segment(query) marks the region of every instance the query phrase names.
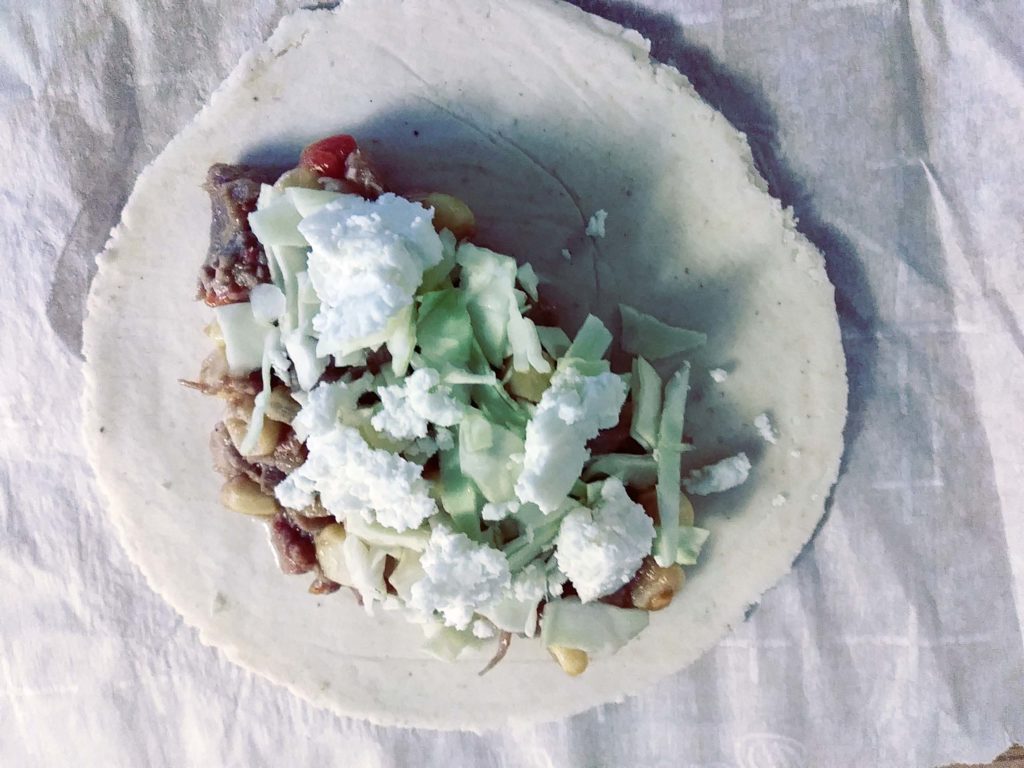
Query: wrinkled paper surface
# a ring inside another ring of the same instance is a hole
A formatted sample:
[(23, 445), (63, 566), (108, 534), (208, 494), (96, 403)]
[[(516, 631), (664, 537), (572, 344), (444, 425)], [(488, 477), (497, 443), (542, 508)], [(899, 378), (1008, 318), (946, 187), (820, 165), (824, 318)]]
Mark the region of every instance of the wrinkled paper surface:
[(0, 6), (0, 236), (3, 245), (0, 436), (0, 764), (17, 766), (362, 765), (765, 767), (899, 765), (988, 760), (1024, 735), (1024, 661), (1018, 605), (1024, 596), (1024, 201), (1019, 189), (1024, 173), (1024, 10), (1016, 0), (646, 0), (642, 8), (608, 0), (579, 0), (583, 7), (642, 30), (660, 59), (677, 64), (705, 97), (748, 133), (774, 193), (795, 208), (805, 232), (824, 250), (837, 295), (850, 374), (851, 398), (845, 464), (826, 522), (795, 566), (744, 623), (698, 663), (633, 700), (599, 708), (562, 722), (483, 735), (380, 728), (320, 711), (206, 649), (127, 560), (105, 519), (79, 437), (81, 313), (94, 262), (138, 172), (192, 116), (245, 50), (266, 36), (297, 0), (214, 0), (210, 2), (6, 0)]

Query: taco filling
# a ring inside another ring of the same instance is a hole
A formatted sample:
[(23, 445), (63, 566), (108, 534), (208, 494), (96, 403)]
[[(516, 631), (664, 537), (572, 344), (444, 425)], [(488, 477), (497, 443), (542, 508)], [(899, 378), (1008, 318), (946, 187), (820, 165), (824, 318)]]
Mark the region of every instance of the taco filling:
[(200, 271), (198, 294), (215, 315), (206, 331), (216, 346), (191, 386), (226, 401), (226, 412), (210, 438), (215, 468), (225, 477), (220, 500), (229, 509), (266, 520), (280, 567), (287, 574), (312, 574), (311, 592), (323, 595), (347, 586), (367, 610), (397, 610), (424, 629), (426, 651), (448, 660), (484, 643), (497, 643), (496, 663), (516, 636), (540, 639), (567, 673), (580, 674), (591, 655), (615, 652), (646, 627), (649, 612), (666, 608), (685, 582), (684, 566), (695, 565), (708, 532), (695, 526), (689, 495), (725, 491), (745, 481), (751, 465), (743, 453), (680, 477), (689, 364), (664, 381), (650, 362), (684, 354), (705, 342), (703, 333), (670, 326), (623, 305), (621, 349), (630, 356), (629, 370), (613, 370), (608, 358), (614, 337), (599, 319), (590, 315), (579, 329), (561, 329), (556, 308), (545, 302), (540, 278), (529, 264), (474, 244), (475, 218), (467, 203), (441, 192), (403, 197), (388, 192), (350, 136), (334, 136), (306, 147), (297, 166), (283, 174), (247, 166), (214, 165), (206, 178), (213, 210), (210, 250)]

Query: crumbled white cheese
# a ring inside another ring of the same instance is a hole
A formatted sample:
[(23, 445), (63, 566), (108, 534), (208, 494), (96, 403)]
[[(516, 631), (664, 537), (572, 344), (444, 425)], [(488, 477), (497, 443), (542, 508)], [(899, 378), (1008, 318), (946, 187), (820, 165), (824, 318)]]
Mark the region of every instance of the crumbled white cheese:
[(428, 436), (415, 438), (408, 446), (401, 451), (406, 457), (419, 463), (425, 463), (427, 460), (438, 452), (438, 446), (436, 440)]
[(455, 532), (442, 524), (433, 529), (427, 546), (419, 561), (426, 576), (412, 585), (408, 604), (412, 610), (426, 616), (438, 613), (442, 616), (445, 624), (461, 630), (468, 627), (476, 610), (499, 599), (510, 586), (511, 576), (507, 559), (502, 552), (486, 545), (474, 542), (464, 534)]
[(265, 323), (275, 322), (285, 313), (286, 305), (286, 296), (277, 286), (270, 283), (262, 283), (250, 288), (250, 302), (254, 316), (258, 320)]
[(320, 309), (313, 319), (313, 327), (319, 334), (317, 353), (343, 355), (364, 347), (376, 347), (389, 336), (392, 322), (403, 309), (412, 304), (414, 294), (422, 279), (424, 270), (439, 263), (442, 257), (442, 241), (433, 228), (431, 212), (420, 205), (388, 193), (372, 201), (353, 195), (344, 195), (303, 219), (297, 228), (311, 245), (308, 260), (309, 279), (321, 303)]
[(778, 434), (767, 413), (762, 413), (753, 420), (753, 425), (760, 435), (762, 439), (771, 444), (776, 444), (778, 441)]
[(472, 622), (471, 628), (472, 634), (479, 639), (488, 639), (495, 636), (496, 630), (493, 624), (485, 619), (478, 619)]
[(313, 503), (314, 493), (319, 493), (321, 504), (340, 522), (358, 514), (363, 520), (402, 531), (420, 526), (425, 519), (437, 512), (436, 504), (429, 494), (429, 485), (420, 475), (422, 467), (396, 454), (370, 447), (355, 428), (338, 426), (329, 432), (311, 434), (307, 440), (308, 456), (307, 461), (291, 473), (275, 488), (275, 495), (284, 506), (291, 509), (301, 509)]
[(629, 498), (621, 481), (610, 477), (602, 486), (599, 500), (594, 509), (579, 508), (569, 513), (563, 521), (557, 538), (555, 556), (558, 566), (572, 582), (582, 602), (588, 602), (611, 593), (630, 580), (650, 552), (655, 535), (654, 525), (641, 506)]
[(358, 406), (357, 402), (360, 396), (371, 389), (373, 382), (373, 376), (367, 373), (357, 381), (352, 382), (341, 380), (334, 382), (325, 382), (318, 385), (307, 394), (305, 403), (293, 421), (292, 426), (300, 440), (306, 440), (311, 434), (323, 434), (332, 430), (341, 423), (343, 412), (354, 412)]
[(787, 495), (779, 493), (774, 497), (771, 502), (772, 507), (777, 508), (782, 506), (786, 503), (788, 499)]
[(585, 232), (587, 236), (598, 238), (602, 238), (606, 236), (606, 228), (605, 228), (608, 212), (602, 209), (595, 212), (590, 218), (587, 224)]
[(626, 395), (626, 385), (621, 376), (607, 372), (596, 376), (584, 376), (570, 368), (555, 374), (527, 426), (523, 470), (516, 483), (516, 495), (523, 502), (534, 502), (544, 513), (550, 513), (560, 505), (578, 478), (589, 453), (586, 443), (601, 431), (616, 424)]
[(399, 439), (426, 438), (428, 422), (447, 427), (452, 426), (460, 421), (464, 413), (464, 405), (452, 397), (451, 387), (441, 384), (441, 376), (435, 369), (423, 368), (413, 372), (400, 384), (381, 387), (376, 391), (381, 400), (381, 410), (373, 416), (371, 422), (374, 428)]
[(729, 490), (740, 485), (746, 481), (751, 468), (751, 464), (747, 456), (742, 452), (703, 468), (692, 471), (683, 481), (683, 485), (689, 493), (696, 495), (705, 495)]
[(721, 368), (716, 368), (709, 371), (709, 376), (717, 383), (723, 383), (728, 377), (728, 372)]
[(502, 520), (508, 517), (519, 509), (521, 505), (518, 501), (508, 501), (504, 502), (486, 502), (481, 509), (481, 518), (486, 521), (494, 522)]
[(511, 587), (512, 594), (517, 600), (525, 602), (538, 602), (547, 595), (547, 573), (543, 564), (539, 562), (533, 562), (528, 565), (514, 577)]
[(452, 430), (441, 427), (437, 427), (435, 430), (435, 439), (438, 449), (443, 451), (452, 449), (455, 445)]
[(568, 262), (571, 262), (572, 258), (572, 254), (568, 248), (561, 249), (561, 254), (562, 258)]
[(547, 588), (548, 592), (551, 597), (560, 597), (564, 592), (564, 583), (568, 580), (564, 573), (557, 567), (548, 574), (547, 583)]

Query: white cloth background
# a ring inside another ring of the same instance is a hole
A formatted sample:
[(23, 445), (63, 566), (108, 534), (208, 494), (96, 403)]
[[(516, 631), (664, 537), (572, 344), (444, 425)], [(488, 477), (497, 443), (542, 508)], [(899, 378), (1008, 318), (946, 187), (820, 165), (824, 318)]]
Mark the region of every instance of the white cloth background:
[(827, 520), (793, 569), (742, 625), (701, 661), (639, 697), (561, 722), (479, 736), (381, 728), (327, 714), (222, 659), (151, 592), (123, 553), (104, 515), (79, 438), (80, 345), (83, 298), (99, 251), (138, 172), (187, 121), (242, 54), (302, 0), (1, 0), (0, 5), (0, 361), (0, 766), (651, 766), (927, 766), (955, 759), (988, 760), (1024, 733), (1024, 653), (1018, 604), (1024, 595), (1024, 306), (1024, 46), (1024, 9), (1018, 0), (647, 0), (642, 8), (610, 0), (579, 0), (586, 8), (636, 26), (654, 41), (657, 56), (678, 64), (707, 98), (749, 133), (775, 193), (796, 208), (806, 232), (824, 249), (837, 292), (852, 385), (845, 465)]

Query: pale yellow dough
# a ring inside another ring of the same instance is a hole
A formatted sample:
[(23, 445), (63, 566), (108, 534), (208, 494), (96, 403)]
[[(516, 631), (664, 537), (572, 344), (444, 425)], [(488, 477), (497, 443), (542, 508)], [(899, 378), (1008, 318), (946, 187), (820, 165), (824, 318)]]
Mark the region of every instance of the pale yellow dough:
[[(308, 11), (286, 18), (268, 42), (244, 59), (202, 112), (142, 174), (103, 256), (92, 290), (85, 333), (87, 440), (95, 470), (121, 538), (153, 587), (230, 658), (341, 714), (392, 724), (481, 729), (516, 721), (557, 718), (637, 692), (694, 661), (743, 618), (745, 609), (786, 572), (816, 526), (838, 472), (847, 390), (833, 291), (819, 254), (765, 189), (743, 136), (698, 97), (682, 74), (651, 61), (641, 36), (553, 0), (353, 0), (332, 11)], [(200, 186), (208, 164), (250, 158), (292, 162), (305, 142), (339, 132), (355, 134), (395, 190), (447, 190), (472, 204), (484, 243), (533, 263), (564, 310), (569, 331), (591, 310), (617, 328), (616, 302), (628, 302), (665, 320), (708, 332), (708, 346), (692, 357), (695, 373), (686, 430), (700, 450), (684, 456), (684, 468), (743, 449), (755, 463), (750, 481), (737, 491), (695, 500), (699, 520), (714, 532), (704, 559), (670, 609), (652, 616), (650, 627), (616, 656), (595, 660), (580, 679), (564, 678), (537, 642), (515, 641), (506, 660), (481, 679), (479, 657), (448, 665), (420, 654), (421, 631), (393, 614), (367, 616), (345, 592), (320, 598), (306, 594), (307, 579), (281, 576), (273, 563), (262, 526), (221, 509), (205, 445), (221, 405), (180, 388), (176, 379), (194, 374), (209, 345), (202, 331), (210, 310), (192, 300), (195, 274), (207, 246), (208, 201)], [(764, 443), (750, 423), (766, 411), (780, 434), (778, 446)], [(586, 222), (599, 208), (609, 212), (605, 239), (584, 237)], [(729, 379), (716, 385), (705, 371), (724, 365)]]

